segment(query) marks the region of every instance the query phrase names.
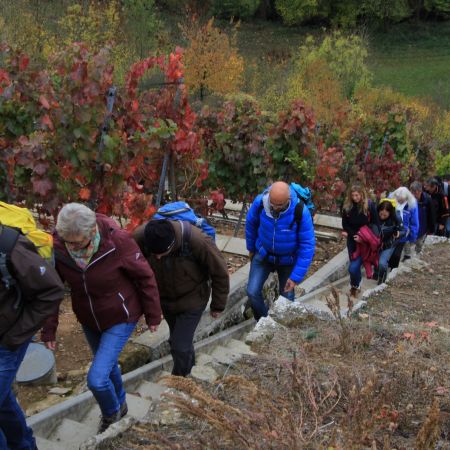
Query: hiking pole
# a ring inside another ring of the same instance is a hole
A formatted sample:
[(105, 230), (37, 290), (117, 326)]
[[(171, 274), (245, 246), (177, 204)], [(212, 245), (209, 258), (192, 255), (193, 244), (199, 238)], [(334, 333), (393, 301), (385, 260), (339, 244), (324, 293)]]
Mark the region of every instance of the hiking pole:
[(247, 210), (245, 201), (240, 212), (239, 218), (234, 231), (234, 237), (237, 237), (239, 229), (241, 225), (243, 218), (244, 212)]
[[(106, 110), (107, 108), (101, 129), (101, 133), (100, 140), (96, 156), (96, 176), (97, 184), (100, 188), (103, 184), (104, 170), (103, 165), (101, 162), (102, 155), (104, 150), (105, 144), (104, 140), (106, 135), (109, 130), (109, 126), (110, 120), (112, 116), (112, 112), (117, 92), (117, 88), (115, 86), (111, 86), (108, 90), (106, 97)], [(89, 201), (89, 206), (95, 210), (97, 205), (97, 190), (92, 189), (92, 195)]]

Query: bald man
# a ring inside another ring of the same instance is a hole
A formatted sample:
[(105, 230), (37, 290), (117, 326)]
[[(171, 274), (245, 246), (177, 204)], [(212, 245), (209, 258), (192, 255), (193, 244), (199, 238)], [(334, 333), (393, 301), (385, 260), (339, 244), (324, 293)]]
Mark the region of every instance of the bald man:
[(315, 239), (313, 223), (309, 210), (291, 186), (282, 181), (277, 181), (255, 199), (250, 208), (246, 220), (246, 243), (251, 261), (251, 265), (247, 293), (252, 306), (254, 316), (257, 321), (262, 317), (267, 316), (268, 310), (262, 292), (263, 286), (271, 272), (278, 272), (279, 290), (282, 295), (293, 302), (295, 295), (294, 290), (296, 285), (301, 282), (306, 274), (314, 256), (315, 244)]

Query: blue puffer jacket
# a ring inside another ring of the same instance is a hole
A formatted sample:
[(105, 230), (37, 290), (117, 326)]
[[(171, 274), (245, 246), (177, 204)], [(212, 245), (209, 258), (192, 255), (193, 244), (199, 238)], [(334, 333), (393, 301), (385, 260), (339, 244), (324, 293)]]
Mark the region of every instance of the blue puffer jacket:
[[(313, 259), (315, 248), (315, 237), (312, 219), (307, 207), (303, 208), (302, 219), (298, 227), (294, 217), (295, 207), (299, 200), (295, 192), (291, 187), (291, 200), (289, 208), (280, 214), (278, 218), (274, 219), (270, 211), (269, 194), (266, 192), (257, 196), (250, 208), (246, 218), (246, 243), (248, 251), (255, 253), (255, 258), (260, 258), (272, 263), (283, 265), (294, 265), (290, 279), (298, 284), (304, 277)], [(261, 202), (263, 202), (263, 209), (261, 212)]]

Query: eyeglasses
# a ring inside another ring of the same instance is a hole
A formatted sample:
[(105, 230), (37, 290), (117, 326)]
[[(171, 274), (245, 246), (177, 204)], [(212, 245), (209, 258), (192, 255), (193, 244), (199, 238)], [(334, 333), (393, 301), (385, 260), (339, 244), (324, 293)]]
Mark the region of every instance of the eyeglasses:
[(290, 200), (288, 200), (288, 201), (282, 204), (275, 204), (271, 202), (270, 203), (271, 208), (273, 208), (275, 210), (280, 211), (285, 209), (289, 206), (290, 202)]
[(89, 246), (91, 242), (91, 240), (90, 238), (86, 238), (80, 241), (70, 241), (63, 239), (63, 242), (67, 245), (72, 247), (85, 248)]

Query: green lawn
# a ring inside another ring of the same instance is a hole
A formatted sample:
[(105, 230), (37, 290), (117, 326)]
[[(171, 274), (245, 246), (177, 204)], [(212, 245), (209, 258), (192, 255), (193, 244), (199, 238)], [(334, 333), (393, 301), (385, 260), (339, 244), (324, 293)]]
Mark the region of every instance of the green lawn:
[[(397, 25), (387, 33), (371, 33), (369, 39), (370, 50), (368, 64), (374, 76), (373, 81), (375, 85), (385, 85), (408, 95), (430, 98), (445, 108), (450, 108), (450, 22), (441, 22), (416, 25), (408, 24)], [(289, 63), (285, 60), (293, 56), (307, 34), (320, 34), (323, 30), (303, 28), (297, 29), (284, 27), (276, 23), (264, 22), (242, 23), (238, 35), (238, 46), (247, 63), (247, 69), (245, 90), (251, 90), (255, 69), (259, 72), (260, 77), (265, 78), (259, 87), (259, 95), (273, 83), (282, 84), (289, 70)], [(280, 70), (280, 64), (284, 64), (284, 70)]]

